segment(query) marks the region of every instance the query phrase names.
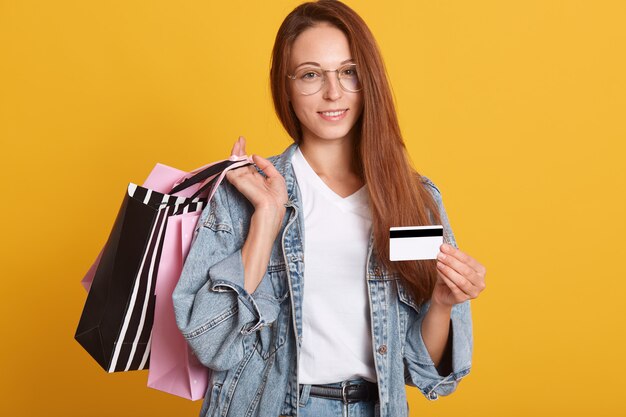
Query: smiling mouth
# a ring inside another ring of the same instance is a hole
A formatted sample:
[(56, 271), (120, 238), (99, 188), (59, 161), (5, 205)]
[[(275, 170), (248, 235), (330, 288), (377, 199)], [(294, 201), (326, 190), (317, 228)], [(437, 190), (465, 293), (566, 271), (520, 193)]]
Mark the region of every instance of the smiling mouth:
[(347, 109), (343, 109), (341, 110), (331, 111), (327, 111), (317, 112), (323, 116), (331, 118), (333, 118), (341, 116), (347, 112), (349, 110)]

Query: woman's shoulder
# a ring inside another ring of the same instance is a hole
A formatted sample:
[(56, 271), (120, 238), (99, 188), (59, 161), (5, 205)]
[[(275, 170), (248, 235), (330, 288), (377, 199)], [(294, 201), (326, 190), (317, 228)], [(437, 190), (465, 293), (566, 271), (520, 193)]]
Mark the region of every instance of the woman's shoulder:
[(444, 225), (444, 242), (448, 243), (454, 246), (454, 247), (458, 247), (453, 233), (450, 226), (446, 210), (443, 201), (440, 189), (432, 180), (425, 176), (421, 176), (420, 179), (425, 186), (431, 194), (436, 205), (438, 209), (442, 224)]
[(420, 175), (420, 179), (421, 183), (425, 185), (426, 189), (436, 198), (440, 198), (441, 194), (441, 192), (437, 185), (429, 178), (423, 175)]
[(267, 158), (274, 166), (280, 174), (281, 174), (284, 178), (287, 172), (287, 169), (296, 150), (298, 146), (296, 143), (291, 143), (282, 153), (271, 156)]

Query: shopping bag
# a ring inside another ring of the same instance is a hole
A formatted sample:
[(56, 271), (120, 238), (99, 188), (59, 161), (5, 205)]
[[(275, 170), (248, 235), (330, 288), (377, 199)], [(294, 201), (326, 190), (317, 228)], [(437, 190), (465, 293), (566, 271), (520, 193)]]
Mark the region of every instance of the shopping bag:
[(111, 233), (104, 249), (93, 279), (75, 336), (77, 340), (107, 372), (145, 369), (148, 365), (150, 338), (154, 309), (154, 290), (157, 268), (168, 216), (186, 212), (201, 211), (205, 203), (204, 199), (179, 197), (160, 193), (131, 183), (128, 188)]
[[(225, 168), (250, 164), (248, 157), (232, 157), (228, 160), (215, 163), (197, 173), (189, 174), (178, 180), (170, 194), (161, 193), (151, 189), (130, 184), (125, 195), (112, 231), (100, 257), (76, 333), (75, 338), (102, 367), (109, 372), (147, 369), (149, 365), (151, 329), (153, 324), (155, 297), (154, 290), (167, 223), (169, 217), (186, 213), (201, 212), (208, 199), (198, 197), (207, 192), (211, 198), (215, 190), (214, 185), (225, 175)], [(198, 189), (189, 197), (171, 195), (191, 187)]]
[(202, 399), (208, 386), (209, 369), (203, 366), (195, 356), (179, 330), (176, 323), (172, 298), (172, 294), (182, 271), (183, 265), (190, 247), (200, 212), (193, 212), (170, 217), (168, 221), (164, 245), (158, 272), (156, 288), (156, 298), (154, 322), (152, 331), (150, 367), (148, 375), (148, 387), (166, 392), (192, 400)]

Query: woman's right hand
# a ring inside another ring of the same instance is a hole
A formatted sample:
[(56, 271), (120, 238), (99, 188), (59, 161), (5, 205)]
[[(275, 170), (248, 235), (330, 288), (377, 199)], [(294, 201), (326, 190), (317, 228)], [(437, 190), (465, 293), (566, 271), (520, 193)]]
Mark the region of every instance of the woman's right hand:
[[(247, 166), (228, 171), (226, 177), (251, 203), (254, 207), (255, 211), (252, 216), (248, 233), (246, 240), (241, 250), (242, 260), (244, 268), (244, 288), (250, 295), (254, 292), (262, 280), (267, 268), (274, 242), (281, 228), (286, 209), (285, 205), (288, 200), (285, 181), (283, 177), (269, 161), (257, 155), (253, 155), (252, 158), (255, 164), (262, 170), (266, 177), (260, 174), (254, 166)], [(242, 156), (246, 154), (245, 149), (245, 139), (241, 136), (232, 148), (232, 155)]]
[[(258, 155), (252, 155), (253, 162), (262, 170), (266, 177), (262, 176), (254, 166), (248, 166), (231, 170), (226, 173), (226, 177), (230, 183), (234, 185), (250, 202), (255, 207), (255, 213), (263, 213), (280, 220), (281, 222), (286, 210), (285, 205), (288, 200), (285, 181), (283, 177), (268, 160)], [(240, 136), (232, 148), (231, 155), (242, 156), (246, 154), (245, 147), (245, 138)]]

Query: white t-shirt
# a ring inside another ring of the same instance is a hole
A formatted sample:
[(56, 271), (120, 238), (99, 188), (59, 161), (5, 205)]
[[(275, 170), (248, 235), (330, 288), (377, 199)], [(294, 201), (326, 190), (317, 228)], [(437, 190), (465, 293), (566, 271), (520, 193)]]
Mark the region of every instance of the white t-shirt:
[(291, 160), (301, 193), (305, 228), (304, 239), (303, 335), (298, 382), (302, 384), (326, 384), (361, 377), (372, 382), (376, 381), (371, 335), (369, 304), (366, 279), (366, 261), (371, 225), (371, 217), (366, 186), (346, 198), (342, 198), (328, 187), (307, 162), (298, 147)]

